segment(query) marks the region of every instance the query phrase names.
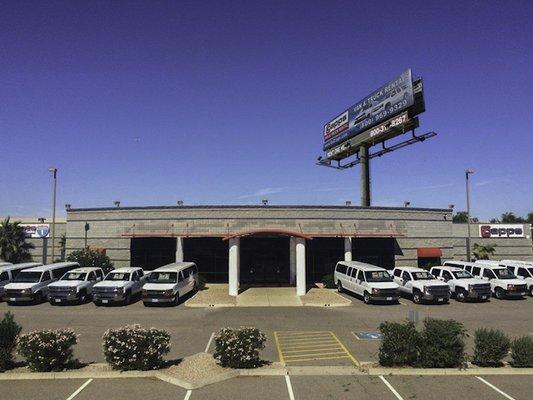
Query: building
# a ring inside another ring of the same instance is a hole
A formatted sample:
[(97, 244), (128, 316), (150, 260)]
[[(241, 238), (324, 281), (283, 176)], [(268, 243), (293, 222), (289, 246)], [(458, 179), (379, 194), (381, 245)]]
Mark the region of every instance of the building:
[[(104, 248), (116, 267), (135, 265), (150, 270), (167, 263), (183, 260), (196, 262), (200, 272), (209, 282), (228, 282), (230, 294), (237, 295), (240, 285), (295, 285), (298, 294), (304, 294), (308, 284), (320, 281), (325, 274), (331, 273), (336, 262), (342, 259), (363, 261), (389, 268), (402, 265), (438, 265), (442, 260), (464, 255), (466, 228), (452, 223), (452, 209), (337, 206), (187, 206), (91, 208), (67, 210), (67, 253), (85, 246)], [(521, 238), (497, 239), (503, 245), (497, 249), (508, 258), (533, 259), (530, 234)], [(478, 226), (473, 224), (472, 237), (476, 239)], [(524, 225), (524, 231), (530, 232), (530, 225)]]

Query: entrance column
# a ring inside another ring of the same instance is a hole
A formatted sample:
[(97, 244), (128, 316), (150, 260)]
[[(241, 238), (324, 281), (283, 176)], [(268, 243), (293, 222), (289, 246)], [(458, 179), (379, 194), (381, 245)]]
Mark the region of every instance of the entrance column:
[(296, 238), (291, 236), (290, 239), (290, 249), (289, 247), (290, 257), (290, 284), (291, 286), (295, 285), (296, 281)]
[(344, 261), (352, 261), (352, 238), (350, 237), (345, 237), (344, 240)]
[(183, 237), (177, 237), (176, 240), (176, 254), (175, 256), (176, 262), (182, 262), (184, 261), (183, 246)]
[(239, 286), (240, 252), (239, 250), (240, 242), (240, 238), (230, 238), (229, 241), (229, 247), (228, 268), (229, 296), (238, 296)]
[(296, 287), (297, 295), (300, 296), (305, 295), (306, 291), (306, 266), (305, 243), (305, 238), (295, 238), (296, 246)]

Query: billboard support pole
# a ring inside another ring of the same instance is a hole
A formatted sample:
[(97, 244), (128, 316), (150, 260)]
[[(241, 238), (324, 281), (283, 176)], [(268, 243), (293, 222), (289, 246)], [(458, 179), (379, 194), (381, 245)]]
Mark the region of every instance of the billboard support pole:
[(361, 166), (360, 184), (361, 188), (361, 206), (369, 207), (371, 202), (370, 185), (370, 168), (369, 149), (369, 145), (363, 145), (359, 150), (359, 158)]

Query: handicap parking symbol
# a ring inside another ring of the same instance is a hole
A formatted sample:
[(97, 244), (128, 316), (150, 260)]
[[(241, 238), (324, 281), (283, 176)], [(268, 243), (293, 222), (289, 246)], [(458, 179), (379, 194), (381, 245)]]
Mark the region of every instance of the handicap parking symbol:
[(361, 331), (363, 332), (359, 332), (355, 333), (356, 337), (360, 340), (382, 340), (383, 338), (383, 334), (379, 332), (375, 332)]

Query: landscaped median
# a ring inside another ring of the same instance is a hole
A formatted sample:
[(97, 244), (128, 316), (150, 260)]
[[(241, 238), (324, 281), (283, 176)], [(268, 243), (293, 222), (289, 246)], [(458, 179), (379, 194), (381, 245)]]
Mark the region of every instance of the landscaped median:
[[(426, 319), (421, 330), (409, 322), (402, 323), (388, 322), (381, 324), (380, 329), (384, 336), (379, 352), (379, 363), (363, 363), (359, 368), (355, 366), (287, 366), (279, 362), (269, 362), (261, 359), (260, 355), (266, 341), (264, 333), (254, 327), (224, 328), (213, 335), (215, 354), (199, 353), (177, 360), (164, 360), (171, 348), (171, 338), (168, 332), (154, 328), (144, 328), (139, 325), (132, 325), (106, 331), (103, 337), (102, 347), (107, 363), (83, 365), (73, 358), (74, 348), (79, 339), (75, 332), (69, 329), (35, 331), (20, 335), (21, 328), (16, 322), (12, 314), (7, 313), (0, 323), (0, 371), (0, 380), (47, 379), (156, 378), (187, 389), (195, 389), (239, 376), (332, 375), (533, 375), (533, 340), (529, 336), (511, 340), (499, 331), (481, 329), (475, 332), (475, 346), (472, 356), (465, 353), (466, 330), (457, 321)], [(14, 357), (15, 350), (26, 362), (17, 364)]]

